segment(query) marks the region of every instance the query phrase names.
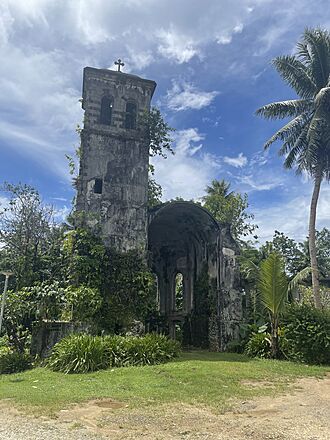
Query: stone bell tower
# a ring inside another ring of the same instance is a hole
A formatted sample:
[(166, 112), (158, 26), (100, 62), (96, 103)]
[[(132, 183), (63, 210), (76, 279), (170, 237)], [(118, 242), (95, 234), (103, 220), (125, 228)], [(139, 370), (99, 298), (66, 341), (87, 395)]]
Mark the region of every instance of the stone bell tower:
[(81, 147), (80, 168), (77, 189), (76, 211), (85, 213), (88, 225), (97, 228), (106, 245), (115, 248), (118, 252), (133, 249), (145, 250), (147, 245), (147, 206), (148, 184), (149, 143), (141, 122), (141, 116), (150, 109), (150, 102), (156, 86), (156, 82), (120, 72), (120, 64), (117, 71), (87, 67), (84, 70), (82, 107), (85, 111), (83, 129), (81, 135)]

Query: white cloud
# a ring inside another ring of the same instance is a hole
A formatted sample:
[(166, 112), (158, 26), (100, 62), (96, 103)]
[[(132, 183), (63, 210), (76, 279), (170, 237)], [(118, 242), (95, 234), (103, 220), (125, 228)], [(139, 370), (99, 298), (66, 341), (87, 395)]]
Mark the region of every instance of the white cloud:
[(277, 178), (274, 182), (271, 177), (259, 176), (250, 174), (248, 175), (243, 175), (236, 178), (242, 184), (247, 186), (246, 192), (254, 191), (268, 191), (283, 185), (283, 178)]
[[(273, 206), (269, 206), (253, 210), (255, 217), (255, 222), (259, 225), (258, 234), (260, 241), (263, 242), (267, 240), (271, 240), (275, 230), (283, 232), (295, 240), (304, 240), (308, 234), (308, 227), (310, 203), (311, 194), (312, 190), (311, 185), (306, 185), (299, 190), (300, 194), (292, 197), (285, 203), (278, 203)], [(317, 222), (316, 226), (319, 230), (325, 227), (330, 228), (330, 185), (324, 185), (321, 191), (317, 213)]]
[(224, 162), (236, 168), (241, 168), (247, 165), (248, 161), (247, 157), (242, 154), (244, 153), (238, 153), (240, 154), (236, 157), (232, 157), (224, 156), (223, 161), (224, 159)]
[(175, 155), (170, 156), (165, 160), (159, 157), (152, 158), (152, 161), (155, 166), (155, 177), (157, 182), (161, 184), (164, 194), (164, 201), (179, 196), (187, 200), (200, 198), (203, 194), (206, 187), (212, 178), (215, 178), (221, 167), (219, 158), (215, 157), (203, 152), (203, 147), (204, 135), (200, 134), (196, 128), (191, 128), (176, 132)]
[(181, 35), (172, 30), (166, 30), (162, 29), (157, 36), (161, 42), (158, 47), (158, 52), (162, 55), (170, 59), (172, 59), (180, 64), (188, 61), (195, 55), (199, 54), (199, 51), (195, 45), (192, 39), (188, 39), (188, 40)]
[(172, 82), (172, 87), (167, 93), (167, 104), (170, 109), (176, 111), (181, 111), (189, 109), (194, 109), (198, 110), (203, 108), (209, 106), (218, 94), (216, 91), (206, 92), (199, 90), (193, 85), (185, 82), (181, 84), (175, 81)]

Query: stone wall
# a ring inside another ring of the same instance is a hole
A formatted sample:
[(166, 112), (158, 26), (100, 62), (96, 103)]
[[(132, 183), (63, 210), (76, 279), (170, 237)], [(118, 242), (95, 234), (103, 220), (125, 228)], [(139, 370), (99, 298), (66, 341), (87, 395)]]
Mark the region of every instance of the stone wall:
[[(85, 111), (84, 126), (81, 136), (81, 153), (76, 210), (87, 214), (87, 221), (88, 225), (99, 231), (106, 244), (113, 247), (118, 251), (126, 251), (130, 249), (138, 249), (145, 250), (147, 237), (147, 210), (149, 147), (144, 128), (140, 123), (143, 113), (149, 110), (150, 102), (155, 86), (153, 81), (145, 80), (135, 76), (103, 69), (95, 69), (87, 67), (84, 71), (83, 98), (83, 107)], [(111, 98), (111, 124), (105, 124), (100, 121), (102, 97)], [(132, 129), (125, 128), (126, 106), (128, 102), (133, 102), (136, 107), (136, 123)], [(95, 182), (97, 178), (101, 182), (102, 190), (95, 193)]]

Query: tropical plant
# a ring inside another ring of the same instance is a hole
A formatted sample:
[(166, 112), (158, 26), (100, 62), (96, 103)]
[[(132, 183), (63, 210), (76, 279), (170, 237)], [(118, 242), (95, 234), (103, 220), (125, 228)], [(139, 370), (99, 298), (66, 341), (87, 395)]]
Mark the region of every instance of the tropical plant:
[(248, 205), (247, 194), (242, 195), (233, 191), (230, 191), (230, 183), (223, 180), (218, 180), (214, 179), (209, 186), (205, 189), (206, 194), (203, 198), (203, 205), (219, 222), (228, 223), (231, 225), (231, 230), (235, 238), (239, 238), (253, 233), (257, 227), (257, 226), (249, 222), (254, 218), (252, 214), (246, 212)]
[(276, 358), (278, 354), (278, 337), (279, 319), (280, 315), (284, 310), (288, 293), (288, 281), (285, 272), (283, 259), (276, 253), (271, 253), (268, 258), (261, 263), (259, 277), (259, 288), (262, 302), (269, 314), (271, 331), (271, 354), (273, 358)]
[(86, 334), (75, 335), (71, 335), (63, 339), (54, 346), (53, 351), (47, 363), (48, 367), (55, 371), (60, 371), (66, 373), (84, 373), (114, 367), (152, 365), (166, 362), (178, 356), (180, 351), (180, 344), (176, 341), (170, 339), (163, 335), (155, 334), (148, 334), (142, 337), (122, 336), (94, 336)]
[(259, 266), (252, 261), (245, 260), (245, 264), (253, 278), (257, 280), (257, 291), (262, 305), (269, 315), (271, 355), (273, 358), (278, 357), (279, 351), (279, 341), (278, 337), (279, 321), (281, 315), (285, 309), (289, 295), (293, 293), (297, 287), (310, 273), (310, 267), (306, 267), (297, 274), (289, 281), (285, 272), (285, 261), (279, 253), (271, 252), (266, 259), (262, 260)]
[(310, 207), (309, 230), (309, 246), (315, 306), (321, 308), (319, 289), (319, 276), (315, 238), (316, 211), (322, 180), (330, 181), (330, 57), (330, 32), (320, 29), (306, 29), (301, 40), (297, 45), (297, 54), (277, 57), (273, 61), (273, 65), (286, 83), (293, 88), (298, 95), (298, 99), (276, 102), (263, 106), (257, 110), (257, 114), (269, 119), (283, 119), (289, 117), (293, 119), (275, 133), (265, 144), (265, 149), (279, 139), (283, 144), (278, 153), (285, 156), (284, 167), (290, 169), (295, 167), (297, 173), (307, 172), (314, 182), (314, 187)]

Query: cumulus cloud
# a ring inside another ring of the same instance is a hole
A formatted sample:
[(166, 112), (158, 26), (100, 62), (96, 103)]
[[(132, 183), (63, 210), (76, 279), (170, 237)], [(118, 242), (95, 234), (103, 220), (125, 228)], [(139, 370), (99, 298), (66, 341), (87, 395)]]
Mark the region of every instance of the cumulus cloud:
[[(193, 4), (187, 0), (179, 2), (175, 0), (113, 0), (109, 2), (102, 0), (21, 0), (2, 0), (0, 4), (0, 58), (7, 61), (0, 63), (0, 102), (1, 132), (0, 137), (6, 144), (39, 162), (52, 164), (51, 170), (62, 176), (67, 175), (64, 153), (72, 151), (75, 140), (74, 127), (83, 118), (78, 100), (81, 94), (81, 69), (87, 65), (109, 68), (118, 56), (124, 59), (127, 71), (140, 71), (152, 64), (186, 63), (196, 56), (202, 58), (206, 45), (210, 43), (221, 44), (227, 43), (233, 35), (241, 31), (251, 15), (248, 5), (258, 5), (258, 0), (240, 0), (234, 3), (227, 1), (209, 0), (207, 8), (199, 2)], [(200, 109), (208, 105), (216, 97), (216, 92), (204, 92), (187, 83), (178, 91), (177, 96), (170, 96), (171, 108), (177, 110), (188, 108)]]
[(208, 92), (202, 91), (198, 89), (193, 85), (185, 82), (181, 83), (172, 80), (172, 88), (168, 90), (166, 99), (168, 107), (172, 110), (177, 111), (181, 111), (189, 109), (194, 109), (198, 110), (206, 107), (211, 104), (214, 99), (219, 93), (215, 91)]
[[(259, 226), (258, 234), (261, 242), (271, 239), (276, 229), (299, 241), (305, 239), (308, 234), (308, 228), (310, 201), (312, 190), (311, 185), (306, 185), (299, 190), (300, 194), (296, 194), (284, 203), (280, 203), (253, 210), (256, 222)], [(316, 227), (319, 230), (330, 225), (330, 188), (329, 185), (322, 187), (317, 214), (317, 222)]]
[(206, 187), (209, 183), (211, 179), (216, 177), (221, 168), (220, 159), (217, 157), (204, 152), (203, 142), (206, 137), (195, 128), (188, 128), (190, 129), (181, 130), (176, 133), (175, 146), (175, 155), (170, 156), (165, 160), (158, 157), (153, 158), (152, 161), (155, 166), (155, 179), (161, 184), (164, 194), (164, 201), (179, 196), (187, 200), (200, 198), (203, 194)]
[(248, 161), (247, 157), (242, 154), (244, 153), (238, 153), (240, 154), (236, 157), (232, 157), (224, 156), (223, 161), (224, 159), (224, 162), (236, 168), (241, 168), (247, 165)]

